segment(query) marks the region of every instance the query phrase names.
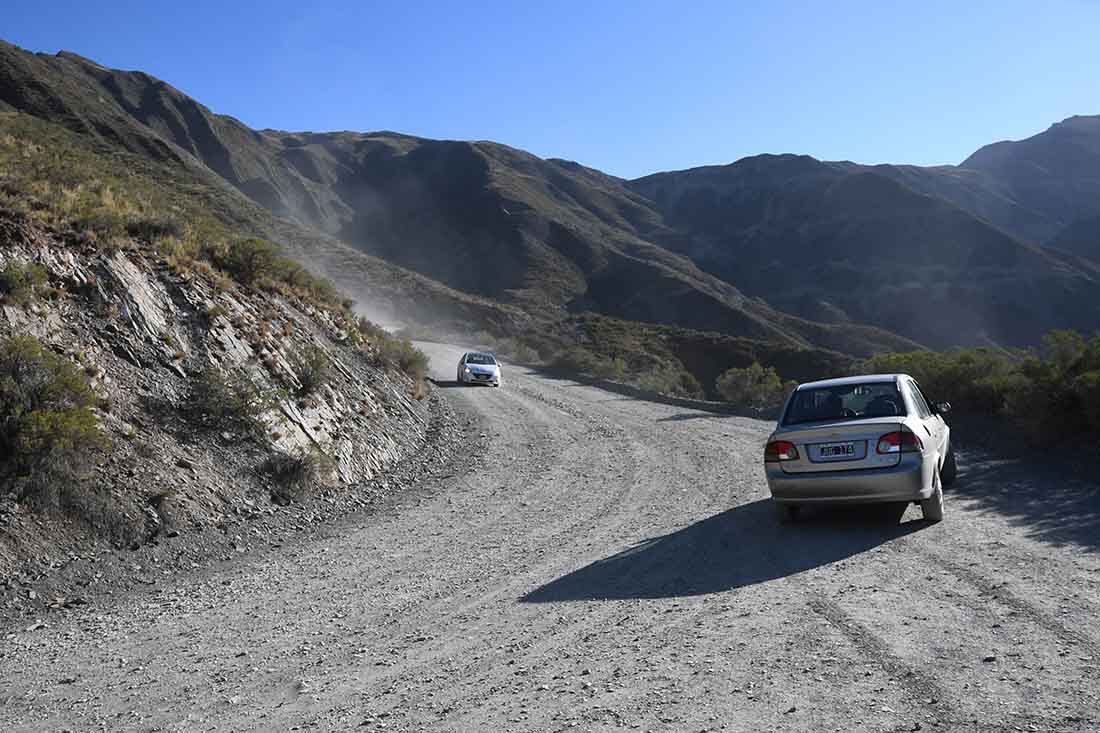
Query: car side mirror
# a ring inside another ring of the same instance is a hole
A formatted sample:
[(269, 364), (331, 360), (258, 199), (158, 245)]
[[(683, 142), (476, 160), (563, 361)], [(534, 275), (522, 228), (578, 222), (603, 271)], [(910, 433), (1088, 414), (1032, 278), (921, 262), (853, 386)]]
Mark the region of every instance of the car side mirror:
[(935, 405), (937, 413), (942, 415), (951, 412), (951, 404), (948, 402), (940, 402)]

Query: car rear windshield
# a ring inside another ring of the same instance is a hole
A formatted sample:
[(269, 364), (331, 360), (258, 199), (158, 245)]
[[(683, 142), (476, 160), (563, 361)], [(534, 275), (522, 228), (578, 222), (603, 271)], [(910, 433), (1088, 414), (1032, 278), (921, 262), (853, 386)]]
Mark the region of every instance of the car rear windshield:
[(902, 416), (906, 414), (905, 404), (894, 382), (871, 382), (839, 385), (797, 390), (787, 408), (783, 421), (783, 425), (822, 421), (838, 421), (877, 417)]
[(467, 355), (466, 364), (489, 365), (495, 365), (496, 361), (493, 355), (481, 353), (471, 353)]

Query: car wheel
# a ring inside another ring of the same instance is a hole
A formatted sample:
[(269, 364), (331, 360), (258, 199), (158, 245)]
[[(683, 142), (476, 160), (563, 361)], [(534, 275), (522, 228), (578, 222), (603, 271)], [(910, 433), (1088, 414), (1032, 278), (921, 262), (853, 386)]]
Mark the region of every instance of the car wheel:
[(926, 521), (934, 523), (942, 521), (944, 514), (944, 498), (942, 488), (942, 482), (939, 470), (936, 470), (933, 479), (934, 488), (931, 496), (927, 499), (921, 501), (920, 504), (923, 516)]
[(799, 506), (792, 504), (788, 504), (775, 502), (775, 506), (778, 518), (781, 523), (791, 523), (797, 521), (799, 514)]
[(957, 476), (957, 466), (955, 454), (953, 448), (949, 445), (947, 454), (941, 472), (941, 481), (943, 486), (950, 487), (954, 482)]

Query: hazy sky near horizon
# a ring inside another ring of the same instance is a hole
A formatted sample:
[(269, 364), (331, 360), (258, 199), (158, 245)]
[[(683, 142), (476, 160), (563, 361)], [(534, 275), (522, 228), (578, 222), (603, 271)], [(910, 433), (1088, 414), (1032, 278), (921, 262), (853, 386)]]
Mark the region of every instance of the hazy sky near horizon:
[(1027, 137), (1072, 114), (1100, 114), (1100, 0), (896, 3), (868, 2), (599, 2), (370, 2), (366, 0), (233, 2), (141, 0), (109, 3), (3, 0), (0, 37), (35, 52), (71, 50), (111, 67), (147, 71), (193, 96), (216, 112), (233, 115), (252, 127), (294, 130), (392, 130), (434, 138), (492, 139), (547, 157), (564, 157), (628, 178), (657, 171), (720, 163), (763, 152), (806, 153), (822, 159), (925, 164), (958, 163), (984, 143)]

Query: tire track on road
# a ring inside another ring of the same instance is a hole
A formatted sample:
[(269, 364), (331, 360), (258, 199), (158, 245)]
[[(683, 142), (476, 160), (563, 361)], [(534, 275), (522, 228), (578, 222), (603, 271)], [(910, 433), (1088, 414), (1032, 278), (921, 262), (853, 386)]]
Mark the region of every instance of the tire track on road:
[(808, 592), (807, 606), (839, 631), (866, 658), (879, 666), (900, 683), (910, 702), (925, 709), (933, 709), (938, 719), (947, 719), (951, 709), (947, 702), (948, 692), (927, 672), (912, 665), (892, 651), (888, 643), (847, 613), (834, 601), (822, 595)]

